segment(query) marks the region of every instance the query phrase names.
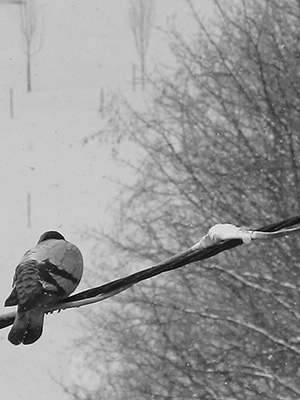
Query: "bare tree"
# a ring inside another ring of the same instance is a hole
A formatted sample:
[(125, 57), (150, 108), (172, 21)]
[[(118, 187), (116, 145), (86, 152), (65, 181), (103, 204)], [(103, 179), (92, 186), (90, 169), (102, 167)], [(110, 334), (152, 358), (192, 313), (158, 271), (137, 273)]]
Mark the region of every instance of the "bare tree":
[[(122, 235), (118, 233), (119, 226), (112, 234), (95, 231), (91, 233), (99, 247), (98, 261), (104, 239), (110, 244), (110, 253), (103, 254), (103, 269), (110, 272), (115, 264), (119, 270), (158, 261), (187, 247), (203, 234), (202, 228), (217, 222), (229, 221), (239, 225), (256, 226), (299, 213), (299, 142), (300, 84), (298, 64), (300, 11), (297, 0), (213, 1), (217, 11), (217, 25), (208, 27), (202, 21), (195, 2), (188, 0), (193, 21), (198, 27), (193, 40), (174, 30), (170, 32), (176, 64), (174, 74), (169, 71), (152, 83), (156, 95), (144, 108), (126, 103), (114, 113), (110, 133), (131, 139), (143, 157), (139, 164), (132, 163), (136, 176), (134, 183), (124, 191), (122, 211)], [(300, 397), (299, 362), (300, 358), (299, 267), (297, 240), (239, 249), (233, 252), (220, 254), (218, 258), (160, 277), (117, 297), (108, 310), (90, 310), (86, 315), (86, 333), (82, 346), (88, 361), (84, 367), (101, 374), (109, 399), (147, 399), (265, 400), (277, 399), (296, 400)], [(99, 398), (102, 388), (99, 381), (99, 390), (90, 395), (95, 399)]]
[(133, 33), (137, 51), (140, 59), (141, 78), (143, 91), (145, 89), (146, 71), (146, 57), (149, 44), (151, 30), (153, 25), (155, 2), (154, 0), (130, 0), (129, 11), (129, 15), (130, 25)]
[(39, 25), (38, 12), (36, 0), (23, 0), (20, 7), (21, 29), (22, 34), (24, 42), (24, 50), (26, 57), (26, 73), (27, 91), (31, 93), (32, 87), (32, 60), (33, 56), (37, 54), (41, 50), (42, 44), (42, 37), (41, 26)]

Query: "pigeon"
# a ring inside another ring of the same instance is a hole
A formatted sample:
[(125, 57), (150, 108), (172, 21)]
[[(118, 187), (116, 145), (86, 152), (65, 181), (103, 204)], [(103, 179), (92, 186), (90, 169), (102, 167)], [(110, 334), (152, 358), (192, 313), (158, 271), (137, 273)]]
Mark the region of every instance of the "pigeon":
[(40, 337), (42, 333), (45, 313), (53, 306), (69, 296), (75, 289), (78, 285), (81, 279), (83, 271), (83, 259), (80, 250), (73, 244), (69, 242), (57, 231), (47, 231), (40, 238), (36, 246), (26, 252), (16, 268), (13, 280), (13, 288), (11, 293), (5, 302), (5, 306), (17, 306), (16, 316), (12, 327), (8, 335), (8, 339), (12, 344), (17, 345), (21, 344), (28, 345), (37, 341)]

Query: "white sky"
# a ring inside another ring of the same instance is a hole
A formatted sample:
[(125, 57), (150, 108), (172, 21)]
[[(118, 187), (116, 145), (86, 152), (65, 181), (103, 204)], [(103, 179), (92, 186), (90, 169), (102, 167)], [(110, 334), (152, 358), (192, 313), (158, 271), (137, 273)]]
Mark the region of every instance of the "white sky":
[[(110, 157), (110, 148), (93, 143), (82, 147), (83, 138), (98, 131), (102, 121), (98, 112), (100, 87), (104, 87), (106, 92), (120, 87), (130, 90), (131, 66), (137, 59), (133, 40), (128, 21), (127, 8), (128, 0), (39, 0), (40, 16), (43, 22), (43, 46), (33, 61), (33, 93), (27, 94), (25, 88), (25, 58), (21, 48), (18, 7), (10, 5), (0, 5), (0, 214), (1, 227), (0, 234), (1, 251), (0, 256), (1, 271), (0, 290), (2, 305), (10, 292), (14, 269), (24, 252), (35, 244), (41, 233), (50, 229), (59, 230), (67, 239), (76, 243), (81, 248), (87, 265), (89, 258), (89, 245), (80, 237), (79, 230), (90, 226), (100, 226), (104, 221), (109, 222), (108, 206), (116, 192), (116, 188), (108, 181), (111, 174), (123, 174), (116, 169)], [(52, 379), (71, 379), (68, 348), (73, 347), (70, 340), (77, 331), (77, 311), (66, 311), (46, 318), (45, 328), (42, 338), (33, 345), (13, 347), (6, 339), (8, 329), (0, 330), (0, 397), (7, 400), (26, 400), (64, 398), (60, 388)], [(156, 24), (163, 24), (167, 17), (175, 13), (183, 27), (186, 17), (181, 0), (156, 0)], [(168, 61), (166, 43), (155, 33), (152, 38), (150, 59), (158, 61)], [(30, 191), (32, 200), (31, 228), (27, 227), (27, 195)], [(9, 115), (9, 88), (13, 88), (14, 98), (14, 120)], [(0, 308), (0, 313), (11, 310)]]

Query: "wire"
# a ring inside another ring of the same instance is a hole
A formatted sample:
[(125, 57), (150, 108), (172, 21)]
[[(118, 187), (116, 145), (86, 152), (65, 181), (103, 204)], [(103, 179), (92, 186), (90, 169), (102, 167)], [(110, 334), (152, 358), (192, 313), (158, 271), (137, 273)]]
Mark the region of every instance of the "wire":
[[(228, 250), (243, 244), (242, 239), (228, 239), (204, 249), (198, 249), (194, 246), (153, 266), (125, 277), (113, 281), (97, 287), (80, 292), (65, 299), (62, 303), (67, 303), (90, 298), (101, 295), (107, 296), (110, 292), (116, 291), (118, 293), (129, 288), (140, 281), (148, 279), (164, 272), (179, 268), (185, 265), (212, 257), (226, 250)], [(253, 232), (258, 233), (277, 233), (277, 237), (293, 232), (300, 229), (300, 215), (275, 223), (261, 227)], [(258, 235), (257, 239), (266, 238)]]
[[(55, 305), (51, 308), (44, 310), (49, 314), (56, 310), (78, 307), (100, 301), (113, 296), (131, 287), (135, 284), (158, 275), (162, 273), (176, 269), (194, 262), (210, 258), (222, 252), (236, 247), (244, 243), (242, 239), (227, 239), (204, 248), (201, 245), (201, 241), (192, 247), (169, 258), (151, 267), (119, 279), (110, 282), (78, 293), (67, 298), (60, 303)], [(252, 239), (269, 239), (287, 235), (300, 230), (300, 214), (291, 218), (279, 222), (264, 226), (249, 232), (253, 235)], [(14, 323), (16, 312), (12, 312), (0, 315), (0, 330)]]

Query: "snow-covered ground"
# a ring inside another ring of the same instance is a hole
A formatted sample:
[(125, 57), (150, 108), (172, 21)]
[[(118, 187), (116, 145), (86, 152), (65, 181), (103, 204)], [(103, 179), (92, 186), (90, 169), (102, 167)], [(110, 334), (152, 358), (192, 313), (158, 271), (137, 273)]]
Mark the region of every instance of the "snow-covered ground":
[[(120, 87), (130, 90), (132, 63), (137, 61), (133, 38), (129, 27), (127, 10), (128, 2), (123, 0), (39, 0), (39, 16), (42, 28), (42, 49), (33, 59), (32, 93), (26, 93), (25, 68), (25, 57), (22, 51), (18, 6), (0, 4), (0, 220), (0, 258), (1, 270), (0, 291), (2, 304), (10, 292), (14, 269), (24, 252), (35, 244), (42, 232), (51, 229), (57, 230), (80, 247), (87, 264), (89, 260), (89, 245), (81, 238), (80, 231), (85, 228), (109, 222), (109, 207), (116, 193), (116, 188), (110, 181), (109, 176), (123, 173), (116, 169), (108, 145), (101, 145), (94, 142), (83, 145), (84, 138), (97, 132), (103, 122), (99, 113), (100, 90), (111, 91)], [(71, 340), (78, 332), (78, 312), (73, 310), (47, 316), (43, 337), (32, 346), (12, 346), (6, 339), (8, 329), (0, 330), (0, 397), (6, 400), (63, 399), (64, 395), (60, 387), (54, 381), (71, 380), (68, 349), (72, 348)], [(156, 24), (162, 24), (166, 18), (174, 13), (179, 15), (180, 5), (177, 0), (161, 0), (156, 2)], [(151, 45), (151, 59), (156, 61), (164, 57), (166, 62), (167, 48), (165, 42), (154, 39)], [(14, 118), (10, 114), (10, 94), (13, 89)], [(30, 194), (30, 222), (28, 215), (28, 194)], [(9, 310), (0, 307), (0, 314)]]

